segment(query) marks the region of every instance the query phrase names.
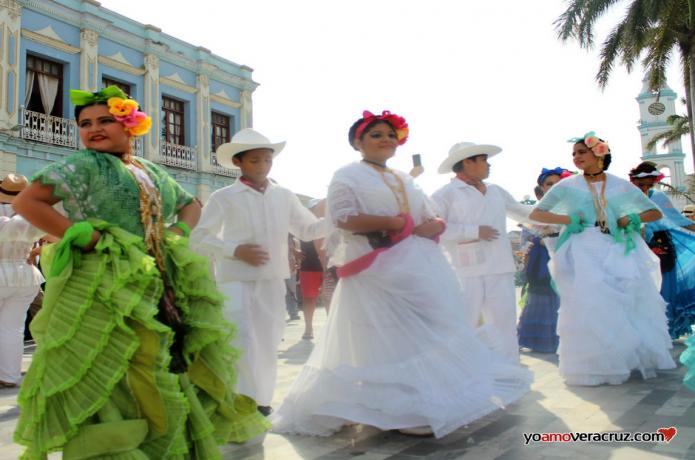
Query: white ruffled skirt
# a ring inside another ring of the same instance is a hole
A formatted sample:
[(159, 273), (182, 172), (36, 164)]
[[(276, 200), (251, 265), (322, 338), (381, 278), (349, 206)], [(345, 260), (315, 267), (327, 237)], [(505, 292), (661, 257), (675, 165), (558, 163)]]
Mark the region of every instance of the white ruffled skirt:
[(572, 236), (558, 251), (551, 253), (550, 272), (561, 296), (558, 323), (560, 372), (568, 385), (621, 384), (628, 379), (632, 370), (639, 370), (644, 378), (655, 377), (657, 369), (671, 369), (676, 366), (669, 351), (672, 347), (665, 314), (665, 303), (659, 292), (661, 280), (658, 260), (640, 237), (636, 239), (636, 248), (626, 255), (624, 243), (616, 243), (610, 235), (603, 234), (596, 228), (591, 228)]
[(350, 422), (375, 426), (383, 430), (426, 426), (430, 426), (438, 438), (519, 398), (528, 391), (531, 375), (528, 371), (507, 361), (484, 345), (465, 321), (463, 311), (466, 307), (465, 293), (461, 291), (455, 274), (439, 248), (432, 241), (417, 237), (410, 237), (379, 256), (371, 267), (355, 276), (340, 280), (334, 295), (328, 321), (315, 348), (283, 403), (271, 418), (274, 432), (329, 436)]

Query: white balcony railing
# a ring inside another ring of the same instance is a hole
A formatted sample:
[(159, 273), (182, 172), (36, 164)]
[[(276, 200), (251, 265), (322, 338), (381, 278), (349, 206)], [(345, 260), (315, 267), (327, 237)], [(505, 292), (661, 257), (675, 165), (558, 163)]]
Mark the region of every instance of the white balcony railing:
[(74, 120), (62, 118), (28, 110), (22, 107), (20, 116), (22, 127), (20, 131), (21, 138), (75, 149), (78, 148), (77, 126)]
[(174, 167), (192, 170), (196, 170), (196, 160), (195, 149), (192, 147), (179, 145), (167, 142), (162, 139), (161, 143), (159, 163)]
[(142, 137), (135, 137), (133, 141), (133, 149), (132, 153), (136, 156), (144, 158), (144, 142)]
[[(79, 149), (78, 130), (75, 120), (52, 116), (37, 112), (31, 111), (21, 107), (20, 112), (21, 121), (20, 138), (74, 149)], [(161, 140), (159, 162), (169, 166), (197, 171), (196, 152), (194, 147), (178, 145)], [(222, 167), (217, 161), (215, 153), (211, 153), (212, 173), (230, 177), (240, 177), (239, 170)], [(144, 157), (144, 138), (138, 137), (134, 139), (133, 152), (137, 157)]]
[(227, 168), (220, 165), (217, 160), (216, 154), (213, 151), (210, 155), (210, 160), (212, 167), (212, 171), (214, 174), (232, 177), (236, 178), (240, 177), (240, 170)]

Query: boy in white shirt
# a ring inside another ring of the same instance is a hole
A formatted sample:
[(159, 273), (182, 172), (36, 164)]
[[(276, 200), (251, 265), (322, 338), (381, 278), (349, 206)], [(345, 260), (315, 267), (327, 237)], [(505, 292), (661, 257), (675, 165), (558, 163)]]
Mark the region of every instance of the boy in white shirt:
[(286, 143), (271, 143), (266, 137), (252, 129), (244, 129), (237, 133), (230, 142), (219, 147), (217, 151), (218, 161), (222, 166), (241, 169), (242, 176), (235, 183), (214, 192), (205, 205), (198, 225), (191, 234), (191, 244), (197, 250), (213, 259), (218, 287), (227, 298), (225, 305), (225, 318), (237, 325), (238, 330), (233, 344), (242, 354), (237, 364), (238, 380), (237, 391), (255, 399), (262, 413), (267, 416), (272, 410), (270, 406), (275, 386), (277, 365), (277, 349), (283, 335), (285, 324), (285, 279), (289, 278), (288, 233), (307, 241), (323, 237), (325, 232), (324, 223), (305, 208), (293, 192), (268, 180), (273, 160)]
[(489, 176), (490, 166), (487, 159), (501, 151), (499, 147), (492, 145), (479, 145), (468, 142), (461, 142), (453, 146), (439, 169), (440, 174), (455, 173), (453, 180), (432, 195), (440, 215), (446, 222), (447, 228), (440, 238), (457, 273), (470, 307), (465, 313), (471, 326), (476, 328), (482, 312), (489, 345), (506, 356), (513, 362), (518, 362), (519, 358), (516, 324), (516, 304), (514, 278), (515, 266), (513, 260), (511, 244), (507, 236), (506, 219), (508, 215), (518, 221), (528, 221), (528, 215), (534, 207), (521, 205), (505, 190), (499, 186), (482, 182)]

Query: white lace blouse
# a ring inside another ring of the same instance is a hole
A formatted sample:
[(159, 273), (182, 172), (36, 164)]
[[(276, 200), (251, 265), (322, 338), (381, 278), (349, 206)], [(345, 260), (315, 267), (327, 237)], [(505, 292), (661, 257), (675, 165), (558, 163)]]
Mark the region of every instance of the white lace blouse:
[[(398, 181), (390, 174), (381, 175), (376, 169), (362, 162), (354, 162), (337, 170), (329, 186), (327, 199), (328, 219), (332, 225), (326, 244), (326, 248), (331, 257), (331, 263), (339, 266), (373, 250), (365, 236), (359, 235), (337, 228), (338, 222), (345, 222), (348, 217), (360, 214), (387, 216), (395, 216), (402, 213), (396, 196), (392, 190), (399, 187)], [(417, 226), (427, 219), (437, 217), (428, 197), (413, 181), (409, 175), (400, 171), (392, 170), (403, 182), (408, 199), (409, 212)]]
[(27, 263), (27, 258), (34, 244), (44, 233), (33, 226), (20, 216), (16, 215), (9, 204), (0, 204), (0, 287), (20, 287), (39, 286), (44, 280), (42, 274), (36, 267)]

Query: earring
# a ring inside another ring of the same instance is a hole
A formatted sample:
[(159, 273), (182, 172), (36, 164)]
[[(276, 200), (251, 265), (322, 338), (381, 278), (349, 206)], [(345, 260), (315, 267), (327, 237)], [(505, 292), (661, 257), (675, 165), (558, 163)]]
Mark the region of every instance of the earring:
[(599, 157), (598, 160), (598, 166), (602, 171), (604, 168), (604, 162), (603, 157)]

